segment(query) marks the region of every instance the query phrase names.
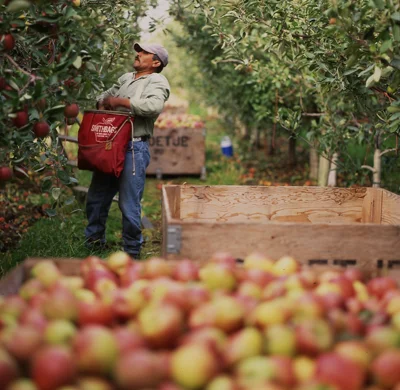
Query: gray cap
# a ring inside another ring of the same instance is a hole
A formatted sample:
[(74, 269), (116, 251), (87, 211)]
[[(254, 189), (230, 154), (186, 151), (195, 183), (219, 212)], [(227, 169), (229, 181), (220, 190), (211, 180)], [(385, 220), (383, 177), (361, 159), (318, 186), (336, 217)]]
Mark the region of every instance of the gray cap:
[(160, 59), (164, 67), (167, 66), (168, 62), (168, 53), (167, 51), (162, 45), (158, 44), (143, 44), (135, 43), (134, 45), (134, 49), (136, 52), (145, 51), (149, 53), (156, 54)]

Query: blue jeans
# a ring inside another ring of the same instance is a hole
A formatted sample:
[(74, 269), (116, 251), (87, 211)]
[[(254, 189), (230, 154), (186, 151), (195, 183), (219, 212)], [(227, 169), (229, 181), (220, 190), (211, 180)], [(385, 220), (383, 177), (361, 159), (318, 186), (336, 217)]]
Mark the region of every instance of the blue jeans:
[(141, 201), (145, 184), (145, 172), (150, 160), (149, 146), (147, 141), (138, 141), (133, 143), (136, 173), (132, 176), (132, 142), (130, 142), (127, 151), (123, 170), (119, 178), (113, 175), (105, 174), (101, 172), (94, 172), (87, 197), (86, 210), (88, 222), (85, 232), (86, 240), (89, 242), (96, 241), (100, 243), (105, 243), (105, 238), (106, 222), (113, 198), (119, 191), (119, 207), (122, 213), (122, 229), (123, 245), (124, 251), (132, 255), (138, 255), (143, 241), (141, 226)]

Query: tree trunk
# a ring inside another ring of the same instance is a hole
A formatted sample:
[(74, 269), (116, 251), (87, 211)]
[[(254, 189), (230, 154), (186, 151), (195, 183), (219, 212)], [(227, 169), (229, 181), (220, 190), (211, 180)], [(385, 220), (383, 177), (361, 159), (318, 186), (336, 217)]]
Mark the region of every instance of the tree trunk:
[(292, 133), (289, 139), (288, 159), (288, 166), (292, 168), (296, 166), (297, 162), (296, 149), (296, 135), (293, 133)]
[(313, 147), (311, 147), (309, 157), (309, 179), (312, 180), (317, 180), (318, 178), (318, 158), (319, 160), (317, 149)]
[(329, 160), (321, 155), (319, 158), (319, 162), (318, 179), (318, 185), (323, 187), (327, 186), (329, 170), (330, 168), (330, 164)]
[(328, 186), (332, 187), (336, 187), (337, 185), (337, 168), (338, 154), (336, 151), (332, 156), (332, 158), (330, 166), (330, 170), (328, 176)]
[(379, 188), (381, 183), (381, 158), (382, 160), (381, 154), (381, 150), (377, 148), (374, 153), (374, 162), (373, 181), (373, 187)]
[(269, 129), (271, 130), (267, 131), (266, 137), (268, 145), (267, 148), (267, 155), (269, 156), (274, 156), (276, 151), (274, 139), (273, 129)]

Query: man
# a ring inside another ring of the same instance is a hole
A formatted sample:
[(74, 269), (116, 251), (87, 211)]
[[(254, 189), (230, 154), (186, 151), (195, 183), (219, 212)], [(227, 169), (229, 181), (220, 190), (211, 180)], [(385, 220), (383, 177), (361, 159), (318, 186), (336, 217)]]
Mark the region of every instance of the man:
[[(140, 256), (140, 251), (143, 240), (141, 229), (141, 199), (143, 194), (145, 182), (145, 171), (150, 161), (148, 140), (153, 134), (154, 124), (170, 94), (170, 87), (166, 78), (160, 73), (168, 63), (168, 52), (164, 47), (158, 44), (143, 44), (135, 43), (134, 48), (137, 53), (133, 65), (134, 71), (121, 76), (116, 84), (97, 98), (97, 107), (101, 110), (128, 111), (134, 115), (134, 136), (133, 141), (129, 142), (123, 170), (119, 178), (99, 172), (94, 172), (88, 194), (86, 208), (88, 224), (85, 230), (86, 243), (89, 247), (105, 245), (105, 233), (106, 221), (113, 198), (119, 191), (119, 206), (122, 213), (122, 224), (123, 250), (137, 260)], [(135, 174), (131, 171), (134, 165)]]

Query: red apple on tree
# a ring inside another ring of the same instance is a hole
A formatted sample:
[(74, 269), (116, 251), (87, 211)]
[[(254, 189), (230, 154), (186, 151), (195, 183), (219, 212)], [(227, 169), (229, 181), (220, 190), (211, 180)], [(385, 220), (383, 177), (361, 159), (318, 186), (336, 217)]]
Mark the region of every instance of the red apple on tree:
[(67, 105), (66, 105), (64, 109), (64, 116), (67, 118), (75, 118), (78, 116), (79, 112), (79, 106), (75, 103)]
[(0, 181), (7, 181), (11, 179), (13, 175), (13, 172), (11, 168), (6, 166), (2, 166), (1, 168), (0, 166)]
[(36, 137), (38, 138), (42, 138), (46, 137), (49, 133), (50, 132), (50, 128), (49, 124), (45, 121), (39, 121), (35, 123), (33, 127), (33, 131)]
[(27, 112), (25, 111), (18, 111), (16, 114), (15, 118), (13, 120), (14, 125), (18, 128), (24, 127), (24, 126), (28, 124), (29, 118), (29, 116)]
[(10, 51), (14, 48), (15, 44), (15, 40), (12, 34), (9, 33), (7, 34), (0, 35), (0, 48), (2, 44), (2, 46), (4, 51)]

